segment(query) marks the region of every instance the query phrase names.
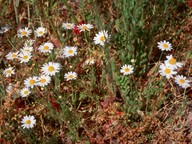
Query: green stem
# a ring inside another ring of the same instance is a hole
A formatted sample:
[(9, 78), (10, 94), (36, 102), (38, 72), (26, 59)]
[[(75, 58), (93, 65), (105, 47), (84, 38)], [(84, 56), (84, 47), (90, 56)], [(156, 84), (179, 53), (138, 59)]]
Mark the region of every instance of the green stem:
[(19, 22), (17, 9), (19, 5), (19, 0), (13, 0), (14, 9), (15, 13), (16, 21), (17, 25), (18, 23)]
[(70, 6), (68, 4), (66, 0), (63, 1), (65, 5), (69, 11), (72, 16), (74, 22), (77, 24), (78, 22), (77, 18), (75, 16), (72, 11)]
[(115, 95), (115, 89), (114, 85), (113, 81), (114, 83), (113, 78), (112, 69), (110, 61), (110, 52), (109, 47), (108, 49), (105, 45), (104, 47), (104, 53), (106, 57), (106, 62), (107, 72), (109, 75), (109, 79), (110, 77), (111, 82), (107, 80), (109, 85), (110, 83), (111, 85), (112, 90), (113, 92), (114, 97)]
[(28, 27), (30, 23), (31, 22), (30, 15), (30, 10), (29, 3), (27, 3), (27, 7), (28, 17)]
[(86, 39), (84, 39), (86, 43), (88, 43), (87, 34), (88, 33), (84, 32), (84, 38)]
[(169, 82), (174, 93), (176, 96), (176, 90), (174, 86), (173, 85), (172, 81), (169, 79), (168, 78), (168, 82)]
[(9, 43), (12, 47), (12, 48), (17, 50), (10, 40), (8, 36), (6, 35), (5, 35)]
[[(59, 33), (57, 29), (54, 25), (54, 24), (52, 20), (48, 15), (48, 11), (47, 13), (46, 9), (44, 9), (44, 13), (47, 18), (49, 23), (51, 26), (54, 32), (57, 36), (57, 39), (58, 37), (60, 41), (62, 44), (62, 41), (60, 37)], [(40, 20), (41, 20), (41, 19), (40, 18)]]

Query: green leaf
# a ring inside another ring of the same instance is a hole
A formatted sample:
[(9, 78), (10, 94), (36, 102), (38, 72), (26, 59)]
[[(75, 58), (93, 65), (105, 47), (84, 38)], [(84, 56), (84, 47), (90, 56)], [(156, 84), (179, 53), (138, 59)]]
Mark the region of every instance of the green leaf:
[(186, 59), (189, 59), (192, 55), (192, 51), (189, 51), (186, 55)]
[(119, 19), (116, 19), (115, 22), (116, 30), (119, 31), (120, 22)]

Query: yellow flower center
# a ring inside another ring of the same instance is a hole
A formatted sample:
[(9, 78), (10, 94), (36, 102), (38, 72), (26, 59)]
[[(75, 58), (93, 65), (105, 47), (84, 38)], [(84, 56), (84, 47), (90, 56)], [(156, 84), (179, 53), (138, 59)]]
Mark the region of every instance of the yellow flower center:
[(28, 34), (27, 33), (26, 31), (22, 31), (21, 34), (22, 35), (24, 36)]
[(169, 63), (173, 65), (176, 64), (177, 60), (176, 62), (176, 59), (172, 58), (169, 60)]
[(46, 81), (46, 79), (41, 79), (40, 81), (41, 83), (45, 83)]
[(25, 124), (30, 125), (31, 124), (31, 120), (27, 120), (26, 119)]
[(48, 68), (48, 72), (49, 71), (51, 72), (55, 70), (53, 66), (49, 66)]
[(26, 54), (24, 57), (23, 55), (23, 59), (26, 59), (24, 60), (28, 59), (28, 57)]
[(129, 68), (125, 68), (124, 70), (125, 72), (129, 72), (131, 70)]
[(11, 70), (7, 70), (7, 74), (11, 74)]
[(105, 39), (104, 35), (103, 37), (102, 35), (100, 38), (100, 41), (104, 41)]
[(82, 26), (82, 28), (83, 30), (87, 30), (88, 29), (87, 26), (83, 25), (85, 26)]
[(24, 94), (27, 95), (28, 93), (28, 91), (24, 91)]
[(71, 24), (67, 24), (66, 26), (67, 28), (71, 28)]
[(44, 45), (43, 50), (48, 50), (50, 48), (47, 46), (45, 46)]
[(39, 31), (39, 34), (42, 35), (43, 33), (43, 31)]
[(31, 80), (28, 82), (32, 85), (35, 84), (35, 80), (31, 79), (33, 80)]
[(71, 79), (73, 78), (73, 75), (69, 75), (68, 78)]
[(17, 55), (16, 54), (12, 54), (12, 58), (16, 58)]
[(168, 68), (167, 68), (163, 71), (167, 74), (170, 74), (171, 72), (172, 71)]
[(70, 49), (68, 52), (70, 54), (74, 53), (72, 52), (74, 51)]
[(168, 48), (168, 44), (164, 43), (166, 44), (163, 44), (163, 46), (166, 50)]
[(91, 59), (89, 59), (88, 62), (91, 63), (94, 61)]
[(179, 81), (181, 84), (185, 83), (185, 80), (184, 79), (180, 79)]

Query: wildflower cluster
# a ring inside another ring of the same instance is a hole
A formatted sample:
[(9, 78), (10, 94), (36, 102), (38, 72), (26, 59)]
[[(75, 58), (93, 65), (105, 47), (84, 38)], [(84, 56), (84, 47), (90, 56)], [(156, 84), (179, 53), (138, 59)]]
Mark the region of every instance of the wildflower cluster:
[[(24, 79), (23, 84), (22, 82), (22, 87), (19, 92), (20, 97), (24, 99), (31, 95), (36, 87), (45, 87), (49, 85), (52, 81), (54, 76), (59, 73), (63, 67), (61, 63), (51, 60), (42, 64), (38, 69), (38, 75), (32, 75)], [(177, 74), (177, 70), (183, 66), (183, 63), (177, 61), (173, 55), (167, 55), (165, 61), (160, 64), (160, 68), (159, 72), (161, 76), (165, 76), (167, 79), (174, 78), (176, 83), (183, 88), (186, 88), (190, 86), (188, 81), (185, 76), (182, 75), (172, 76)], [(21, 63), (27, 64), (33, 57), (37, 53), (34, 53), (34, 46), (35, 40), (28, 39), (24, 43), (23, 47), (19, 50), (10, 52), (5, 56), (7, 60), (12, 61), (17, 61), (17, 60)], [(92, 40), (94, 44), (103, 47), (110, 41), (111, 35), (106, 30), (102, 30), (95, 34)], [(62, 26), (65, 30), (74, 30), (79, 33), (90, 31), (94, 26), (90, 24), (86, 24), (81, 22), (76, 25), (72, 23), (63, 23)], [(48, 56), (54, 53), (54, 45), (51, 41), (47, 41), (40, 44), (37, 48), (37, 52), (44, 55)], [(69, 59), (77, 55), (79, 50), (77, 46), (71, 46), (67, 45), (62, 48), (62, 52), (63, 58)], [(36, 123), (36, 120), (34, 116), (28, 115), (30, 116), (24, 116), (21, 122), (23, 128), (33, 128)], [(78, 79), (78, 73), (70, 70), (64, 73), (63, 77), (66, 82)], [(131, 75), (134, 71), (134, 66), (129, 64), (125, 64), (120, 68), (120, 72), (124, 75)], [(27, 27), (18, 30), (17, 34), (18, 38), (28, 37), (32, 35), (32, 30)], [(163, 51), (171, 51), (172, 47), (171, 43), (165, 41), (158, 42), (158, 48)], [(44, 37), (47, 32), (46, 28), (42, 27), (38, 27), (34, 32), (35, 38)], [(16, 73), (15, 68), (9, 64), (8, 68), (4, 69), (3, 73), (6, 77), (10, 77)], [(84, 61), (86, 65), (92, 65), (96, 62), (93, 57), (91, 57)], [(59, 110), (61, 107), (55, 100), (54, 98), (50, 98), (53, 107), (55, 107)], [(133, 58), (130, 63), (136, 63)]]
[(75, 34), (80, 34), (81, 32), (90, 31), (93, 27), (93, 25), (91, 24), (86, 24), (84, 23), (86, 22), (82, 21), (80, 22), (76, 25), (73, 23), (63, 23), (62, 26), (64, 29), (69, 30), (73, 30)]
[[(168, 58), (162, 63), (160, 64), (160, 68), (159, 72), (161, 76), (165, 76), (168, 79), (173, 78), (175, 79), (175, 82), (180, 86), (183, 88), (188, 88), (190, 86), (189, 81), (190, 80), (187, 80), (185, 76), (181, 75), (177, 75), (175, 78), (172, 76), (177, 74), (178, 67), (179, 68), (181, 68), (183, 65), (183, 63), (179, 62), (174, 58), (172, 54), (165, 57)], [(171, 43), (168, 42), (164, 40), (165, 41), (158, 42), (158, 48), (163, 51), (169, 51), (173, 48), (172, 47)]]
[[(12, 61), (18, 60), (21, 63), (28, 63), (31, 59), (34, 54), (33, 55), (34, 50), (33, 45), (35, 41), (36, 40), (27, 39), (29, 40), (26, 40), (23, 47), (18, 51), (12, 51), (10, 52), (5, 56), (7, 60)], [(20, 89), (20, 91), (19, 93), (22, 98), (29, 96), (31, 94), (32, 90), (35, 86), (39, 86), (43, 87), (47, 85), (51, 82), (51, 77), (50, 79), (49, 75), (45, 75), (41, 74), (39, 77), (35, 76), (29, 77), (25, 79), (23, 83), (24, 87)], [(35, 116), (24, 116), (21, 122), (23, 128), (27, 128), (27, 129), (31, 128), (35, 125), (36, 121), (37, 120), (33, 117)], [(27, 27), (18, 30), (17, 35), (19, 38), (28, 37), (32, 34), (32, 30)], [(44, 53), (48, 52), (49, 54), (53, 48), (53, 44), (48, 42), (40, 46), (38, 49), (40, 52)], [(6, 77), (11, 77), (11, 75), (15, 74), (15, 68), (10, 66), (3, 71), (3, 73), (5, 76)], [(46, 34), (46, 29), (42, 27), (40, 27), (35, 30), (35, 36), (40, 37), (44, 36), (45, 32)], [(10, 90), (6, 91), (9, 92)]]
[[(51, 61), (44, 63), (39, 69), (39, 75), (33, 75), (24, 79), (23, 84), (22, 83), (23, 87), (20, 90), (19, 94), (22, 98), (26, 98), (27, 97), (32, 93), (33, 93), (35, 87), (44, 87), (48, 86), (51, 82), (52, 77), (59, 73), (62, 67), (63, 66), (59, 63), (52, 61)], [(12, 51), (10, 52), (5, 56), (7, 60), (12, 61), (18, 61), (21, 63), (26, 63), (26, 64), (32, 60), (33, 62), (33, 56), (37, 54), (35, 53), (34, 52), (34, 46), (35, 40), (33, 40), (29, 39), (25, 41), (23, 46), (20, 50), (16, 51)], [(71, 23), (63, 23), (62, 27), (67, 30), (70, 30), (75, 28), (79, 30), (79, 32), (81, 32), (90, 31), (93, 27), (94, 26), (90, 24), (80, 23), (77, 25), (75, 25)], [(109, 40), (110, 36), (107, 31), (103, 30), (104, 31), (99, 31), (99, 32), (93, 39), (94, 43), (97, 45), (105, 46), (103, 45)], [(54, 48), (54, 44), (48, 41), (41, 44), (40, 45), (37, 49), (40, 53), (48, 55), (53, 53)], [(69, 58), (74, 56), (78, 54), (78, 48), (75, 46), (65, 46), (63, 49), (63, 57), (65, 58)], [(35, 125), (36, 121), (35, 117), (33, 116), (24, 116), (21, 122), (23, 128), (31, 128)], [(17, 34), (18, 38), (22, 38), (26, 37), (28, 38), (32, 35), (32, 31), (30, 28), (26, 27), (18, 30)], [(77, 79), (78, 74), (77, 73), (73, 71), (69, 71), (64, 74), (64, 80), (69, 81)], [(38, 37), (36, 38), (42, 37), (46, 34), (47, 30), (43, 27), (38, 27), (34, 32), (35, 37)], [(16, 71), (16, 70), (11, 66), (2, 71), (5, 76), (6, 77), (10, 77), (17, 72)], [(85, 62), (86, 65), (91, 65), (95, 62), (93, 58), (91, 57), (92, 58), (88, 58)], [(130, 68), (130, 72), (128, 73), (132, 73), (133, 68)]]

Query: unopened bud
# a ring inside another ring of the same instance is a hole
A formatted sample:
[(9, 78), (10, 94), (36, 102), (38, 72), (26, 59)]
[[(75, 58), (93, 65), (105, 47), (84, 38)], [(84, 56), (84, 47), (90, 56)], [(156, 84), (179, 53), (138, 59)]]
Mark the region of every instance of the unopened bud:
[(131, 63), (135, 63), (135, 60), (133, 59), (131, 59)]

